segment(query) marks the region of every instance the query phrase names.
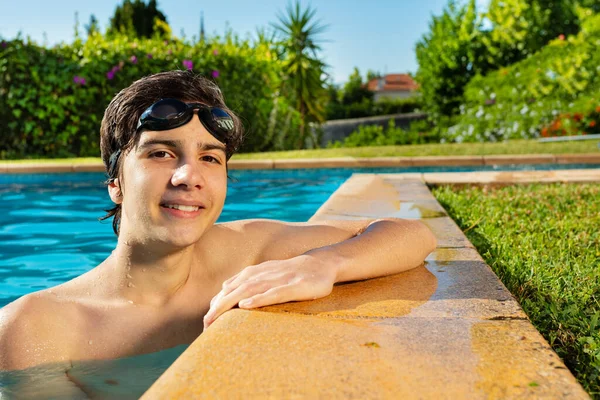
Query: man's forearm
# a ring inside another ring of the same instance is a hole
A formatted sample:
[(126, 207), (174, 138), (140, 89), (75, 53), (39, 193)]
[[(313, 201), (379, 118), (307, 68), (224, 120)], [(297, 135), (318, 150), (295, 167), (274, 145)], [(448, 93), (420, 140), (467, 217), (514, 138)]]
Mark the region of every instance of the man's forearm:
[(424, 260), (436, 247), (436, 238), (422, 222), (414, 220), (386, 219), (373, 221), (362, 234), (336, 244), (308, 251), (306, 254), (328, 260), (332, 266), (337, 269), (337, 282), (360, 280), (397, 273), (419, 266)]

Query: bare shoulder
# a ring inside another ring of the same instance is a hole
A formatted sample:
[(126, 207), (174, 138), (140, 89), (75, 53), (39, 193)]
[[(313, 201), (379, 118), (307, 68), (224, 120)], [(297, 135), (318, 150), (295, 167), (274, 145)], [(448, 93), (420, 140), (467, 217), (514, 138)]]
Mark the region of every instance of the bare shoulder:
[(0, 370), (11, 370), (22, 369), (49, 362), (56, 362), (66, 360), (68, 352), (64, 345), (68, 342), (65, 337), (70, 329), (66, 325), (66, 315), (68, 308), (63, 307), (46, 291), (26, 295), (0, 309)]

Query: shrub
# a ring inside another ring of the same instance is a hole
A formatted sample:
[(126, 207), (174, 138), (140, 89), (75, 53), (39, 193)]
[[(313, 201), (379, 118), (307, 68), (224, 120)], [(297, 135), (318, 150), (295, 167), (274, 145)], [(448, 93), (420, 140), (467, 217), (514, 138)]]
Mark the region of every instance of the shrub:
[(421, 110), (421, 99), (418, 95), (404, 99), (383, 99), (377, 102), (367, 98), (363, 98), (360, 102), (346, 104), (331, 102), (327, 105), (327, 120), (369, 117), (372, 116), (387, 115), (409, 113), (415, 112)]
[(386, 129), (379, 125), (360, 125), (357, 131), (352, 132), (344, 141), (339, 141), (328, 144), (328, 148), (358, 147), (369, 146), (403, 145), (408, 144), (421, 144), (439, 140), (436, 135), (432, 133), (430, 124), (424, 120), (412, 122), (408, 131), (396, 126), (394, 120), (391, 118)]
[(85, 42), (78, 40), (71, 44), (61, 44), (48, 49), (19, 37), (0, 46), (0, 131), (2, 138), (0, 145), (0, 158), (99, 156), (99, 128), (104, 109), (117, 92), (141, 77), (162, 71), (189, 68), (217, 81), (229, 106), (239, 114), (245, 125), (247, 133), (243, 151), (271, 150), (294, 141), (289, 138), (298, 136), (298, 119), (288, 100), (279, 95), (281, 68), (280, 61), (266, 44), (253, 45), (230, 34), (194, 44), (175, 39), (165, 40), (157, 37), (149, 39), (131, 39), (122, 35), (107, 37), (93, 33)]
[[(444, 134), (444, 139), (450, 141), (497, 141), (502, 140), (539, 137), (543, 127), (552, 126), (560, 115), (572, 115), (579, 114), (596, 118), (589, 112), (598, 105), (597, 94), (600, 89), (600, 52), (596, 51), (600, 43), (600, 15), (594, 15), (587, 9), (581, 32), (567, 38), (560, 37), (553, 41), (541, 51), (522, 61), (484, 76), (478, 76), (472, 79), (467, 86), (465, 93), (466, 102), (461, 107), (459, 122)], [(586, 132), (579, 128), (568, 133), (580, 134)], [(586, 120), (589, 124), (592, 120), (587, 117), (578, 122)]]

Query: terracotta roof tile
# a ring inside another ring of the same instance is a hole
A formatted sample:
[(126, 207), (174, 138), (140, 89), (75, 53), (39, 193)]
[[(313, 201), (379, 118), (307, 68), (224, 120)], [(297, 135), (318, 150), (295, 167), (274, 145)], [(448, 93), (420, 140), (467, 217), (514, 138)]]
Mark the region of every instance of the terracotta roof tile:
[[(367, 88), (372, 91), (413, 91), (418, 88), (418, 84), (407, 74), (389, 74), (381, 78), (375, 78), (370, 80), (367, 84)], [(383, 80), (383, 86), (379, 89), (379, 79)]]

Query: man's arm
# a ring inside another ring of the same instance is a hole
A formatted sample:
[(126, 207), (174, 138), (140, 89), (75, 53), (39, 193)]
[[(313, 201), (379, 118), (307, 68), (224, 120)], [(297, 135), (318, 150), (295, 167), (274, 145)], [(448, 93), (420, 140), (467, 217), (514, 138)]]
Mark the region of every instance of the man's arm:
[(264, 245), (258, 259), (260, 263), (246, 268), (224, 282), (222, 291), (211, 301), (211, 308), (205, 318), (205, 326), (210, 325), (220, 314), (238, 304), (245, 309), (290, 301), (313, 299), (329, 295), (335, 282), (365, 279), (397, 273), (416, 267), (422, 263), (427, 255), (436, 248), (436, 238), (421, 221), (386, 218), (377, 220), (355, 221), (327, 221), (315, 223), (293, 224), (272, 221), (257, 221), (253, 228), (261, 227), (261, 240)]

